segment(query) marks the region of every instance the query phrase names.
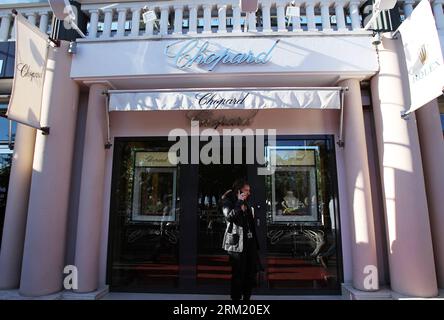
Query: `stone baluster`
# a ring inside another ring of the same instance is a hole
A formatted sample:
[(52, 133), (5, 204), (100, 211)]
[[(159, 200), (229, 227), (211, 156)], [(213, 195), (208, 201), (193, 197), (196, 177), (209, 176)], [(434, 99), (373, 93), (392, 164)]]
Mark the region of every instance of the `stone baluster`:
[(131, 9), (132, 14), (131, 27), (131, 31), (130, 36), (133, 37), (137, 37), (139, 36), (140, 26), (140, 21), (141, 9), (140, 7), (136, 7)]
[(361, 29), (361, 25), (359, 13), (359, 6), (360, 2), (357, 0), (351, 0), (349, 4), (349, 12), (351, 20), (352, 30), (356, 30)]
[(285, 23), (285, 10), (286, 2), (282, 1), (278, 1), (276, 4), (277, 12), (277, 16), (278, 32), (285, 32), (287, 31)]
[(226, 33), (226, 5), (220, 5), (218, 9), (218, 21), (219, 19), (218, 33)]
[(116, 37), (124, 37), (125, 35), (125, 28), (126, 20), (127, 8), (118, 8), (117, 10), (118, 14), (118, 18), (117, 27)]
[(161, 12), (160, 31), (160, 35), (164, 36), (167, 35), (168, 35), (168, 24), (169, 10), (169, 6), (164, 6), (162, 7), (161, 8)]
[(42, 32), (47, 33), (48, 29), (48, 12), (46, 11), (44, 11), (39, 13), (40, 19), (39, 24), (39, 28)]
[(324, 31), (328, 31), (326, 32), (333, 30), (331, 29), (330, 18), (330, 11), (329, 13), (330, 4), (331, 4), (329, 0), (322, 0), (320, 4), (321, 8), (321, 12), (322, 30)]
[(242, 31), (241, 28), (241, 14), (240, 7), (238, 2), (237, 2), (232, 5), (233, 12), (233, 33), (238, 33)]
[(176, 35), (182, 35), (183, 16), (183, 5), (175, 5), (174, 8), (174, 17), (175, 15), (174, 22), (174, 32), (172, 32)]
[(271, 23), (271, 15), (270, 17), (271, 4), (269, 0), (264, 0), (261, 5), (262, 9), (262, 16), (263, 28), (263, 32), (272, 32)]
[(204, 10), (204, 26), (203, 33), (210, 33), (212, 32), (211, 27), (211, 21), (212, 17), (211, 16), (212, 4), (204, 4), (203, 8)]
[(335, 7), (336, 22), (338, 31), (346, 31), (347, 29), (345, 21), (344, 8), (344, 1), (340, 0), (336, 0), (334, 5)]
[(305, 3), (306, 14), (308, 31), (318, 31), (316, 27), (315, 15), (314, 10), (314, 3), (310, 1)]
[(109, 38), (111, 35), (111, 31), (113, 16), (113, 9), (111, 8), (105, 8), (103, 10), (105, 17), (104, 15), (104, 20), (102, 36), (104, 38)]

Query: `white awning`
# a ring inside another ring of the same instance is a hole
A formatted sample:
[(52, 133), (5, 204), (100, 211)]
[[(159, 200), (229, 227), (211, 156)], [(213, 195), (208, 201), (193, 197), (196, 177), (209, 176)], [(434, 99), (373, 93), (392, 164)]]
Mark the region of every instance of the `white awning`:
[(262, 88), (246, 89), (209, 89), (199, 90), (195, 89), (175, 91), (166, 90), (146, 91), (132, 91), (110, 90), (109, 111), (137, 111), (160, 110), (203, 110), (226, 109), (265, 109), (290, 108), (313, 109), (340, 109), (341, 105), (341, 87), (330, 87), (326, 88), (294, 88), (266, 89)]

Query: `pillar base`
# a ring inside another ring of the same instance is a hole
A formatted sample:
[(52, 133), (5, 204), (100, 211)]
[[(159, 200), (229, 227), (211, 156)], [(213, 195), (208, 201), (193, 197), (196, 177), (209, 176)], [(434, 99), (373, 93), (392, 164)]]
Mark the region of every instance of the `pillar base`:
[(86, 293), (78, 293), (71, 291), (64, 291), (62, 294), (62, 299), (65, 300), (97, 300), (102, 299), (105, 295), (109, 293), (109, 287), (105, 286), (94, 291)]
[(381, 287), (381, 289), (377, 291), (369, 292), (358, 290), (354, 288), (350, 283), (344, 283), (341, 287), (343, 300), (410, 300), (444, 300), (444, 290), (440, 290), (438, 297), (426, 298), (402, 295), (391, 290), (390, 287)]
[(53, 294), (41, 296), (36, 297), (24, 296), (20, 294), (18, 289), (14, 289), (12, 290), (0, 290), (0, 300), (61, 300), (62, 298), (61, 292), (58, 292)]
[(35, 297), (30, 297), (21, 295), (18, 289), (8, 290), (0, 290), (0, 301), (3, 300), (97, 300), (102, 299), (105, 295), (109, 293), (108, 285), (102, 288), (92, 292), (86, 293), (76, 293), (72, 291), (61, 291), (53, 294)]

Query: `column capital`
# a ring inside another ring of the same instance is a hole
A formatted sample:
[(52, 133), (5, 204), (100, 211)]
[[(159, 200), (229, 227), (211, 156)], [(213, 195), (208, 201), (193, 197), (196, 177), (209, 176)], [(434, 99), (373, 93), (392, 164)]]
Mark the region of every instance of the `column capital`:
[(350, 1), (349, 2), (349, 7), (355, 6), (359, 6), (360, 2), (359, 0), (352, 0)]
[(210, 11), (213, 7), (213, 4), (211, 4), (205, 3), (203, 6), (204, 10), (206, 10), (210, 9)]
[(285, 7), (287, 5), (287, 1), (279, 0), (277, 1), (276, 2), (276, 7)]
[(124, 7), (120, 7), (122, 8), (117, 8), (117, 12), (119, 13), (124, 12), (125, 14), (128, 10), (128, 8)]
[(105, 88), (106, 89), (116, 89), (116, 88), (111, 82), (104, 80), (104, 81), (86, 80), (88, 81), (83, 81), (84, 84), (90, 88), (93, 86), (101, 86)]
[(404, 0), (404, 2), (403, 0), (404, 4), (408, 4), (413, 5), (415, 2), (415, 0)]
[(110, 13), (112, 13), (114, 9), (112, 8), (104, 8), (102, 9), (101, 9), (105, 14)]
[(0, 14), (0, 18), (9, 18), (7, 17), (11, 18), (12, 14), (11, 16), (11, 13), (3, 12), (1, 13)]
[(321, 6), (326, 6), (330, 7), (333, 3), (335, 1), (331, 0), (320, 0), (320, 2), (319, 2)]
[(441, 4), (442, 6), (444, 4), (444, 0), (434, 0), (431, 2), (435, 5), (436, 4), (437, 5)]
[(338, 0), (334, 1), (334, 5), (335, 9), (337, 7), (345, 7), (346, 1), (347, 0)]
[(183, 10), (184, 6), (179, 4), (176, 4), (173, 6), (174, 10)]
[(98, 9), (90, 9), (87, 11), (91, 14), (98, 14), (100, 10)]

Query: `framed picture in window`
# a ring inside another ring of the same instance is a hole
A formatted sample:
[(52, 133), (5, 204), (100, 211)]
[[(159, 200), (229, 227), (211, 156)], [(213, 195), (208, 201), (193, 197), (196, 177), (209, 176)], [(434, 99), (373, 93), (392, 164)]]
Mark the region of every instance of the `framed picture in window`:
[(275, 161), (276, 165), (275, 170), (270, 179), (272, 219), (276, 223), (300, 223), (304, 222), (315, 223), (319, 222), (317, 190), (316, 151), (316, 147), (274, 147), (268, 150), (268, 156), (275, 156)]
[(176, 194), (177, 172), (177, 167), (168, 160), (168, 152), (136, 152), (135, 159), (132, 212), (131, 220), (135, 222), (141, 222), (145, 221), (154, 222), (167, 222), (176, 220)]

